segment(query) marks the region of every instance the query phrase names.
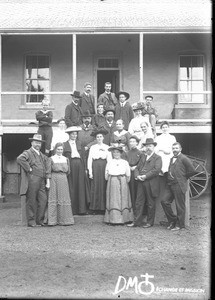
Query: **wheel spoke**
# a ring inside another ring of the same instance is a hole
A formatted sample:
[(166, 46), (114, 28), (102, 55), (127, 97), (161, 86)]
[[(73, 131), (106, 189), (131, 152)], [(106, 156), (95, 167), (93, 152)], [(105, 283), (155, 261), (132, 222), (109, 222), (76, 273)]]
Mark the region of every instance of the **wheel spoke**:
[(199, 181), (203, 180), (207, 181), (207, 178), (199, 177), (192, 177), (191, 180), (201, 180)]
[(192, 183), (190, 181), (190, 184), (194, 190), (195, 190), (197, 194), (199, 194), (198, 190), (194, 187)]
[(202, 188), (206, 187), (204, 186), (206, 185), (201, 185), (198, 183), (194, 181), (192, 181), (192, 185), (193, 184), (200, 186)]

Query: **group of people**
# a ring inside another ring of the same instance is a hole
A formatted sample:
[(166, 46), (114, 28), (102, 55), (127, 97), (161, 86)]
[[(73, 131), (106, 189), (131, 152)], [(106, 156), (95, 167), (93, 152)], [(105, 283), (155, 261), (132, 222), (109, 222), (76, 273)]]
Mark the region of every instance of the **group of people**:
[[(48, 109), (49, 101), (45, 99), (42, 103), (43, 109), (35, 114), (39, 124), (38, 133), (30, 138), (32, 147), (18, 156), (17, 161), (24, 171), (25, 175), (21, 181), (21, 191), (26, 194), (27, 220), (30, 227), (49, 225), (74, 225), (73, 215), (98, 214), (103, 214), (105, 224), (125, 224), (130, 227), (138, 227), (148, 228), (154, 225), (156, 201), (160, 200), (168, 221), (168, 229), (179, 230), (185, 227), (185, 196), (188, 178), (195, 174), (195, 170), (190, 160), (182, 152), (182, 147), (169, 132), (169, 123), (165, 121), (161, 123), (162, 134), (157, 137), (155, 125), (158, 120), (157, 110), (152, 106), (153, 96), (146, 96), (146, 103), (138, 102), (131, 106), (129, 102), (130, 94), (121, 90), (117, 95), (111, 92), (111, 83), (105, 82), (105, 92), (98, 97), (97, 112), (95, 112), (95, 99), (91, 92), (91, 83), (84, 84), (84, 92), (81, 96), (80, 91), (74, 91), (72, 95), (72, 102), (65, 107), (65, 117), (58, 120), (58, 129), (53, 132), (52, 127), (53, 114)], [(172, 212), (171, 203), (175, 199), (177, 215)]]

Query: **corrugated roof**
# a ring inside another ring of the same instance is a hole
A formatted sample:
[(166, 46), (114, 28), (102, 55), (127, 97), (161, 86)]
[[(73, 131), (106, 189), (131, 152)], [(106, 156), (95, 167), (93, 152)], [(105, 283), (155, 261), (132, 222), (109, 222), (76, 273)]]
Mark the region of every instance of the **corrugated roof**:
[(147, 30), (145, 31), (156, 30), (177, 30), (210, 31), (211, 27), (212, 4), (210, 0), (102, 0), (21, 0), (0, 0), (0, 32), (39, 31), (106, 31), (123, 30), (134, 31)]

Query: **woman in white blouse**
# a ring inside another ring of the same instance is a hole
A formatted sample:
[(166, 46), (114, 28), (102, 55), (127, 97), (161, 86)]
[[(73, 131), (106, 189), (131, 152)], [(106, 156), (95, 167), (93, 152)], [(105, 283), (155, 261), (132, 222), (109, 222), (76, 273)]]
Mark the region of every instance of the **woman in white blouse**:
[(164, 174), (169, 171), (168, 170), (169, 165), (171, 157), (173, 156), (172, 150), (172, 146), (176, 141), (176, 140), (175, 136), (170, 134), (169, 131), (169, 124), (167, 121), (163, 121), (160, 126), (162, 132), (163, 133), (155, 138), (155, 142), (157, 142), (157, 147), (156, 145), (155, 152), (162, 157), (162, 173)]
[(52, 152), (55, 147), (56, 143), (60, 143), (59, 142), (63, 143), (69, 140), (69, 136), (68, 133), (65, 132), (66, 128), (65, 118), (61, 118), (56, 122), (58, 123), (58, 127), (53, 127), (53, 135), (51, 145)]
[(89, 178), (92, 179), (91, 188), (91, 197), (89, 209), (94, 213), (100, 213), (104, 214), (106, 205), (106, 190), (105, 169), (106, 165), (109, 160), (112, 159), (110, 152), (108, 150), (109, 146), (103, 143), (104, 135), (108, 133), (107, 129), (102, 128), (100, 129), (96, 129), (90, 134), (96, 138), (96, 144), (91, 146), (90, 149), (87, 164), (88, 169), (89, 173)]
[(112, 151), (113, 159), (108, 162), (106, 166), (105, 175), (106, 180), (108, 181), (107, 185), (106, 202), (106, 207), (104, 219), (104, 222), (110, 224), (123, 224), (128, 223), (133, 221), (133, 212), (132, 208), (130, 192), (128, 184), (130, 180), (130, 169), (129, 165), (127, 161), (121, 158), (123, 151), (122, 147), (118, 146), (119, 147), (113, 146), (109, 148), (109, 151)]

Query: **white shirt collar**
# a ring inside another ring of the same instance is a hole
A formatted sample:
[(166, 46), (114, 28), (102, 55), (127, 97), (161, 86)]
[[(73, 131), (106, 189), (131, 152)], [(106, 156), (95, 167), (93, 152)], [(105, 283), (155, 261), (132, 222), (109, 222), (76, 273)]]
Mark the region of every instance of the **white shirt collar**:
[(39, 155), (40, 155), (40, 151), (39, 151), (32, 147), (33, 150)]

